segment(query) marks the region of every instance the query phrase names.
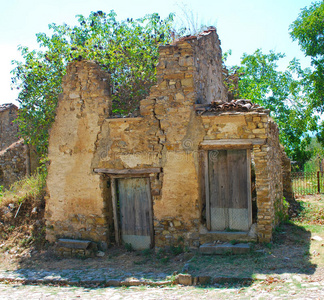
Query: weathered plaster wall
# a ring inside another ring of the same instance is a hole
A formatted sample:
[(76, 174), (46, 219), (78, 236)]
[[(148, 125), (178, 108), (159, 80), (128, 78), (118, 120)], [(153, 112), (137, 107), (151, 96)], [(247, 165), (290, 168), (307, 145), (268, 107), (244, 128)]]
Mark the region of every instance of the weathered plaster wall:
[(106, 213), (107, 204), (104, 200), (102, 179), (92, 171), (91, 165), (96, 149), (96, 142), (104, 119), (109, 115), (110, 105), (109, 78), (107, 74), (101, 70), (99, 66), (91, 62), (73, 62), (67, 68), (67, 73), (63, 80), (63, 93), (57, 109), (56, 120), (51, 130), (49, 145), (49, 157), (50, 163), (47, 184), (49, 199), (46, 208), (47, 230), (47, 239), (55, 242), (56, 236), (76, 238), (91, 238), (98, 241), (106, 241), (108, 228)]
[(254, 139), (256, 138), (263, 139), (267, 138), (268, 118), (268, 114), (263, 112), (249, 112), (243, 113), (227, 112), (221, 114), (217, 116), (213, 115), (206, 115), (200, 116), (203, 122), (205, 133), (204, 140), (234, 139)]

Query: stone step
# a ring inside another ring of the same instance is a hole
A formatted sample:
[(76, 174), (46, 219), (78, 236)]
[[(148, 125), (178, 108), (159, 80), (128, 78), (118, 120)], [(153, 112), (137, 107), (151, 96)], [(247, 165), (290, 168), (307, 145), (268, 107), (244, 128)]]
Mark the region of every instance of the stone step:
[(214, 255), (212, 254), (217, 254), (219, 255), (231, 253), (234, 254), (240, 254), (249, 253), (251, 250), (251, 245), (246, 243), (240, 243), (236, 244), (228, 243), (217, 244), (213, 243), (208, 243), (201, 245), (199, 248), (199, 252), (203, 254)]
[(58, 247), (61, 247), (73, 249), (81, 249), (85, 250), (89, 248), (90, 248), (92, 242), (88, 240), (83, 240), (69, 239), (65, 239), (61, 238), (63, 239), (58, 239)]

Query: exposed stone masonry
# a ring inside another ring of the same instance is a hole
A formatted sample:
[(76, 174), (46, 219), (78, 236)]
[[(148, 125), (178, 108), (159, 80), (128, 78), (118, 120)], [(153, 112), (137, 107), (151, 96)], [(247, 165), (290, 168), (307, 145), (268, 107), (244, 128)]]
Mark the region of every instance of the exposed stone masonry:
[(12, 121), (16, 120), (18, 108), (13, 104), (9, 103), (9, 104), (0, 105), (0, 186), (4, 186), (5, 188), (9, 188), (11, 184), (20, 179), (30, 172), (30, 167), (29, 150), (27, 146), (25, 146), (23, 140), (19, 140), (18, 133), (18, 125)]
[(18, 140), (19, 138), (17, 137), (18, 133), (18, 126), (17, 124), (13, 122), (16, 118), (17, 116), (17, 112), (18, 108), (13, 104), (10, 103), (6, 104), (0, 105), (0, 151), (5, 149)]
[(8, 147), (4, 150), (0, 151), (0, 185), (1, 185), (7, 188), (13, 183), (17, 181), (25, 176), (27, 171), (26, 168), (26, 158), (28, 154), (28, 148), (24, 144), (23, 140), (19, 140)]

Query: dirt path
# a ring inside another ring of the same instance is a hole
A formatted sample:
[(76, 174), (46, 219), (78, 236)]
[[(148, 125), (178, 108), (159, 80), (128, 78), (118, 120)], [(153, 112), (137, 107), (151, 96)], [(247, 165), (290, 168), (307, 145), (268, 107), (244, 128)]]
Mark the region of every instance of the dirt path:
[(26, 299), (27, 294), (29, 299), (108, 299), (112, 300), (123, 299), (130, 299), (134, 300), (139, 299), (147, 300), (158, 299), (182, 299), (180, 300), (190, 299), (260, 299), (324, 299), (324, 282), (308, 282), (298, 281), (301, 279), (297, 277), (289, 280), (270, 283), (263, 281), (255, 283), (248, 287), (236, 286), (228, 288), (224, 286), (211, 288), (201, 288), (177, 286), (173, 287), (154, 288), (142, 287), (118, 288), (93, 288), (93, 289), (78, 287), (62, 287), (40, 286), (31, 286), (0, 284), (0, 293), (1, 299)]

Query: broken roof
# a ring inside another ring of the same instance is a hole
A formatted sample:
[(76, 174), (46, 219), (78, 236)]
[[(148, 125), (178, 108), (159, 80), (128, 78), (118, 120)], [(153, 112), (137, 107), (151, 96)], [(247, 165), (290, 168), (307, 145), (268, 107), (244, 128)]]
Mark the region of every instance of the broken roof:
[(259, 105), (251, 102), (251, 100), (245, 99), (236, 99), (238, 100), (233, 100), (229, 102), (224, 102), (221, 100), (215, 100), (210, 103), (204, 104), (195, 104), (195, 108), (197, 115), (201, 115), (208, 112), (209, 113), (214, 113), (214, 114), (231, 111), (240, 112), (246, 112), (253, 111), (269, 113), (271, 111), (259, 106)]

